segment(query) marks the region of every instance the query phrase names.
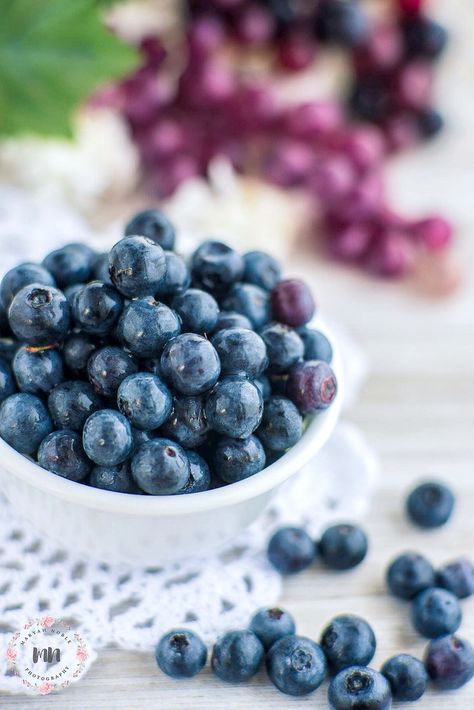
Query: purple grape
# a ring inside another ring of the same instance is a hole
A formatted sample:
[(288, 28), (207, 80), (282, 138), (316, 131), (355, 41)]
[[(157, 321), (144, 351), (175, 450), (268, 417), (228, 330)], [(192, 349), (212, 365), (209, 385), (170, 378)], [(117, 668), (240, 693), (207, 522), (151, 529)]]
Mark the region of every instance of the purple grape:
[(468, 642), (456, 636), (446, 636), (435, 640), (429, 644), (425, 655), (425, 665), (432, 682), (439, 690), (453, 690), (461, 688), (474, 677), (474, 650)]
[(313, 414), (320, 410), (328, 408), (335, 399), (337, 392), (337, 381), (334, 372), (328, 364), (322, 361), (312, 360), (298, 363), (290, 370), (286, 388), (286, 394), (294, 403), (303, 414)]
[(296, 279), (282, 280), (274, 287), (271, 293), (271, 302), (274, 318), (281, 323), (296, 328), (303, 326), (310, 321), (314, 314), (316, 309), (315, 303), (310, 289), (304, 282)]

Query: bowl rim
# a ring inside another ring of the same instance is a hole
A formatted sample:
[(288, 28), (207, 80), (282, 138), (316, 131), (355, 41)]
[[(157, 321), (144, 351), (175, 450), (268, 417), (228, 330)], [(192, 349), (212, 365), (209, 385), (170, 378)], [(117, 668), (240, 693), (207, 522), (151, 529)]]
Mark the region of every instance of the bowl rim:
[(214, 489), (193, 494), (154, 496), (113, 492), (71, 481), (40, 467), (36, 462), (13, 449), (9, 444), (0, 439), (0, 465), (4, 471), (19, 478), (25, 483), (66, 502), (105, 512), (131, 515), (164, 517), (204, 512), (234, 505), (257, 497), (280, 485), (300, 470), (325, 444), (333, 430), (341, 412), (344, 386), (341, 356), (333, 335), (322, 319), (316, 317), (308, 325), (324, 333), (330, 340), (333, 347), (331, 366), (337, 376), (338, 388), (336, 396), (330, 407), (313, 416), (300, 440), (277, 460), (258, 473), (241, 481)]

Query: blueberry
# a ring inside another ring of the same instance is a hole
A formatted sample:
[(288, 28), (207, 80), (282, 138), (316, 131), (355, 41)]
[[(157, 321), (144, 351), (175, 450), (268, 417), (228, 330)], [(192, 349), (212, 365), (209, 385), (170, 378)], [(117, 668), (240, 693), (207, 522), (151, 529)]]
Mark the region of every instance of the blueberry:
[(259, 251), (246, 252), (243, 257), (245, 266), (243, 278), (243, 281), (253, 284), (269, 291), (280, 281), (281, 275), (281, 267), (277, 260), (267, 253)]
[(64, 288), (63, 292), (71, 308), (72, 309), (77, 295), (84, 287), (84, 284), (75, 284)]
[(219, 330), (213, 337), (212, 342), (219, 356), (221, 363), (222, 374), (226, 375), (241, 374), (253, 379), (259, 376), (267, 366), (268, 362), (266, 347), (264, 342), (260, 336), (252, 330), (238, 327)]
[(435, 573), (433, 568), (427, 559), (416, 553), (408, 553), (401, 554), (390, 565), (387, 571), (386, 578), (387, 584), (391, 593), (398, 598), (406, 600), (411, 600), (420, 592), (435, 585)]
[(54, 429), (47, 410), (42, 401), (36, 396), (25, 393), (18, 393), (6, 398), (0, 408), (0, 435), (8, 444), (21, 453), (27, 455), (34, 455), (42, 440)]
[(85, 332), (101, 336), (106, 335), (110, 331), (120, 315), (123, 305), (123, 300), (120, 294), (116, 291), (114, 287), (99, 281), (94, 281), (82, 287), (75, 295), (72, 304), (72, 315), (77, 325)]
[(303, 420), (295, 405), (289, 399), (279, 396), (271, 396), (265, 404), (262, 421), (257, 433), (265, 447), (274, 451), (284, 451), (297, 443), (303, 434)]
[(90, 280), (96, 255), (93, 250), (84, 244), (77, 243), (73, 243), (65, 246), (52, 252), (43, 260), (42, 264), (54, 277), (58, 286), (62, 288), (79, 283), (84, 283)]
[(295, 364), (304, 357), (304, 346), (303, 342), (296, 331), (289, 327), (279, 323), (272, 323), (264, 327), (260, 332), (260, 334), (266, 346), (269, 362), (269, 371), (273, 373), (285, 373)]
[(33, 283), (38, 283), (47, 286), (51, 286), (55, 287), (56, 283), (52, 275), (42, 266), (32, 263), (23, 263), (13, 268), (5, 274), (0, 284), (0, 304), (7, 311), (14, 297), (22, 288)]
[(164, 278), (161, 282), (155, 294), (157, 298), (166, 298), (183, 291), (189, 288), (191, 281), (191, 275), (187, 265), (183, 258), (173, 252), (165, 252), (166, 262), (166, 273)]
[(294, 328), (303, 326), (310, 321), (315, 312), (316, 308), (311, 291), (307, 285), (302, 281), (294, 279), (280, 281), (272, 290), (271, 295), (271, 302), (273, 317), (279, 322)]
[(215, 349), (208, 340), (197, 334), (187, 333), (178, 336), (167, 343), (161, 357), (161, 365), (162, 373), (165, 378), (178, 393), (188, 395), (199, 395), (212, 388), (219, 378), (220, 370), (220, 361)]
[(109, 265), (108, 252), (96, 255), (93, 263), (92, 274), (93, 279), (100, 281), (108, 285), (113, 286), (112, 281), (110, 277), (109, 269)]
[(107, 397), (114, 397), (122, 381), (128, 376), (137, 372), (138, 368), (133, 358), (127, 353), (119, 347), (111, 346), (106, 346), (93, 353), (88, 362), (88, 376), (91, 383), (98, 394)]
[(236, 683), (248, 681), (258, 672), (264, 657), (264, 648), (257, 636), (249, 630), (230, 631), (218, 639), (212, 651), (211, 668), (215, 675), (222, 680), (231, 683)]
[(357, 2), (342, 0), (323, 0), (320, 5), (316, 20), (316, 32), (318, 37), (323, 41), (341, 45), (348, 48), (358, 47), (362, 44), (368, 35), (369, 27), (366, 16)]
[(125, 236), (138, 235), (148, 238), (166, 250), (173, 250), (175, 246), (175, 230), (172, 224), (163, 213), (155, 209), (149, 209), (138, 213), (130, 220), (126, 226), (125, 231)]
[(182, 446), (186, 448), (196, 448), (204, 444), (210, 430), (209, 426), (205, 417), (203, 401), (201, 397), (193, 396), (180, 396), (173, 399), (173, 409), (171, 415), (161, 430), (165, 436), (176, 441)]
[(303, 414), (313, 414), (330, 406), (337, 395), (337, 381), (334, 372), (326, 362), (312, 360), (298, 363), (291, 368), (286, 388), (286, 394), (294, 403)]
[(298, 333), (304, 344), (304, 360), (319, 360), (330, 364), (333, 356), (333, 350), (330, 342), (326, 336), (319, 331), (305, 327), (298, 330)]
[(44, 346), (54, 344), (63, 341), (68, 332), (70, 323), (70, 310), (68, 302), (62, 292), (55, 288), (36, 284), (27, 285), (16, 294), (9, 309), (9, 322), (13, 332), (20, 341), (33, 345)]
[(384, 676), (371, 668), (360, 666), (352, 666), (340, 672), (332, 681), (328, 690), (328, 700), (330, 710), (389, 710), (392, 705), (391, 701), (392, 697), (389, 683)]
[(138, 493), (137, 487), (131, 476), (129, 462), (124, 463), (109, 467), (101, 466), (94, 466), (91, 472), (89, 480), (89, 485), (93, 487), (105, 490), (122, 493)]
[(83, 446), (88, 457), (95, 463), (101, 466), (115, 466), (125, 461), (132, 451), (133, 445), (133, 439), (130, 424), (124, 416), (115, 410), (104, 409), (94, 412), (86, 421), (83, 431)]
[(254, 436), (250, 436), (245, 439), (237, 439), (226, 437), (221, 438), (218, 442), (213, 453), (213, 463), (214, 469), (220, 478), (227, 483), (234, 483), (249, 477), (261, 471), (265, 466), (266, 458), (264, 449), (258, 438)]
[(416, 658), (407, 654), (401, 654), (391, 658), (383, 664), (381, 672), (388, 681), (391, 689), (393, 699), (397, 701), (406, 702), (413, 702), (421, 698), (424, 694), (427, 688), (428, 676), (424, 664)]
[(253, 381), (260, 391), (262, 395), (264, 402), (268, 400), (271, 395), (271, 387), (270, 380), (264, 374), (259, 377), (254, 379)]
[(268, 292), (252, 284), (240, 283), (236, 283), (231, 289), (228, 296), (224, 300), (221, 307), (225, 310), (238, 312), (248, 318), (251, 323), (253, 328), (259, 329), (265, 325), (270, 319), (270, 301)]
[(131, 469), (133, 478), (142, 490), (152, 495), (171, 495), (182, 491), (189, 481), (190, 473), (189, 460), (183, 448), (169, 439), (157, 438), (142, 445), (134, 455), (132, 459)]
[(41, 467), (69, 480), (76, 482), (84, 480), (88, 475), (91, 468), (91, 464), (84, 451), (80, 435), (74, 431), (68, 430), (59, 430), (51, 433), (43, 440), (38, 450), (38, 462)]
[(462, 619), (462, 613), (458, 598), (450, 592), (444, 589), (433, 587), (420, 592), (413, 601), (411, 612), (411, 617), (413, 625), (419, 634), (431, 639), (454, 633), (460, 626)]
[(474, 566), (468, 559), (460, 559), (445, 565), (438, 570), (436, 574), (436, 586), (446, 589), (452, 593), (460, 599), (468, 598), (474, 594)]
[(280, 691), (291, 696), (304, 696), (316, 690), (323, 682), (327, 673), (327, 664), (323, 651), (319, 645), (307, 638), (294, 635), (286, 635), (273, 643), (268, 652), (266, 663), (269, 678)]
[(327, 659), (330, 670), (334, 673), (338, 673), (342, 670), (351, 666), (365, 666), (374, 658), (376, 647), (376, 638), (371, 626), (362, 618), (352, 615), (342, 615), (333, 619), (323, 631), (320, 642)]
[(157, 663), (163, 673), (175, 679), (190, 678), (195, 676), (204, 668), (207, 658), (207, 649), (205, 645), (198, 635), (189, 630), (183, 629), (174, 629), (162, 637), (156, 646), (155, 655)]
[(87, 366), (90, 356), (94, 353), (97, 348), (97, 342), (92, 336), (78, 332), (73, 332), (65, 340), (63, 346), (63, 355), (64, 363), (71, 372), (76, 375), (84, 375), (87, 370)]
[(111, 278), (114, 285), (124, 296), (131, 298), (152, 295), (156, 293), (166, 273), (166, 257), (162, 248), (157, 244), (146, 237), (136, 236), (131, 236), (123, 239), (116, 244), (109, 253), (109, 269)]
[(208, 395), (205, 406), (205, 413), (210, 426), (213, 430), (226, 436), (244, 439), (250, 436), (257, 428), (261, 422), (263, 411), (263, 399), (260, 391), (253, 383), (241, 376), (229, 376), (222, 379)]
[(57, 429), (66, 429), (81, 432), (87, 419), (90, 415), (104, 406), (102, 398), (97, 394), (89, 383), (80, 381), (69, 381), (57, 385), (50, 393), (48, 399), (48, 406), (50, 414), (54, 424)]
[(446, 637), (434, 640), (429, 643), (425, 656), (425, 666), (432, 682), (438, 690), (456, 690), (468, 683), (474, 676), (474, 650), (468, 641), (455, 636), (446, 636)]
[(221, 310), (219, 313), (216, 325), (213, 333), (230, 328), (241, 328), (252, 329), (252, 324), (248, 318), (243, 314), (232, 311)]
[(171, 305), (181, 319), (183, 331), (198, 333), (200, 334), (209, 333), (213, 331), (217, 322), (219, 307), (215, 299), (208, 293), (199, 289), (192, 288), (175, 296)]
[(366, 534), (361, 528), (354, 525), (346, 524), (340, 524), (327, 528), (322, 536), (319, 546), (319, 552), (322, 559), (326, 566), (334, 570), (348, 570), (357, 566), (365, 559), (368, 549), (368, 542)]
[(293, 617), (287, 612), (278, 608), (269, 608), (258, 611), (252, 618), (249, 626), (250, 630), (254, 632), (263, 645), (266, 651), (277, 641), (285, 637), (290, 636), (295, 634), (296, 626)]
[(451, 490), (446, 486), (440, 483), (434, 482), (427, 482), (415, 488), (410, 494), (407, 500), (406, 509), (408, 515), (412, 522), (422, 528), (428, 529), (440, 527), (447, 523), (451, 516), (455, 505), (455, 499)]
[(141, 358), (155, 357), (159, 355), (168, 341), (181, 333), (181, 326), (177, 314), (167, 306), (149, 297), (136, 299), (126, 306), (117, 324), (116, 333), (118, 339), (125, 348), (135, 355)]
[(417, 118), (420, 131), (423, 138), (428, 139), (434, 138), (436, 136), (443, 130), (445, 123), (443, 116), (436, 110), (431, 108), (427, 108), (419, 112)]
[(138, 429), (147, 430), (158, 429), (168, 418), (172, 410), (172, 396), (168, 388), (156, 375), (149, 373), (134, 373), (121, 382), (117, 395), (118, 408), (127, 418), (132, 426)]
[(391, 97), (386, 85), (382, 79), (375, 76), (370, 75), (363, 78), (359, 78), (357, 82), (353, 87), (348, 100), (349, 108), (354, 116), (359, 119), (376, 123), (381, 123), (389, 117), (391, 106)]
[(190, 469), (190, 475), (187, 483), (183, 489), (180, 492), (184, 494), (197, 493), (210, 489), (211, 479), (211, 475), (209, 467), (203, 457), (193, 451), (188, 451), (187, 453)]
[(424, 16), (416, 16), (407, 20), (402, 26), (407, 52), (412, 55), (433, 60), (438, 58), (443, 52), (447, 43), (448, 35), (445, 29), (438, 23)]
[(6, 399), (10, 396), (16, 392), (16, 387), (14, 378), (12, 370), (9, 363), (2, 358), (0, 358), (0, 404)]
[(230, 286), (241, 279), (244, 271), (244, 262), (242, 257), (234, 250), (225, 244), (218, 241), (209, 240), (202, 243), (194, 253), (192, 259), (192, 275), (194, 283), (199, 287), (217, 294), (223, 293), (228, 290)]
[(12, 366), (18, 386), (21, 391), (33, 394), (46, 394), (63, 380), (63, 362), (60, 354), (56, 349), (38, 350), (22, 347), (17, 352), (13, 360)]
[(303, 529), (292, 527), (285, 527), (277, 530), (269, 541), (267, 555), (270, 562), (280, 574), (289, 575), (299, 573), (311, 565), (314, 561), (316, 557), (316, 547), (314, 542), (311, 538)]

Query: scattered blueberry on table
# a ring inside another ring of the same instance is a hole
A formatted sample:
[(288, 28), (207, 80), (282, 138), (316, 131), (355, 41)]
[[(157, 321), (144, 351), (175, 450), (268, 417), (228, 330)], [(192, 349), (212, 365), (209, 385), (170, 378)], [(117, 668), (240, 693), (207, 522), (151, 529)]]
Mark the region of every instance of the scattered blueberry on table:
[(382, 674), (368, 667), (354, 665), (342, 671), (332, 680), (328, 690), (328, 700), (330, 710), (350, 710), (358, 708), (364, 708), (364, 710), (389, 710), (392, 705), (392, 696), (389, 683)]
[(335, 674), (348, 667), (356, 665), (367, 666), (375, 655), (376, 645), (376, 637), (370, 625), (362, 618), (352, 615), (342, 615), (333, 619), (323, 631), (320, 642), (327, 658), (330, 671)]
[(413, 625), (417, 632), (423, 636), (431, 639), (453, 634), (460, 626), (462, 619), (462, 613), (458, 598), (449, 591), (434, 587), (419, 593), (412, 603), (411, 616)]
[(421, 698), (424, 694), (427, 688), (428, 680), (428, 674), (422, 661), (408, 654), (399, 654), (386, 661), (382, 667), (381, 672), (389, 682), (392, 694), (394, 700), (402, 702), (413, 702)]
[(166, 674), (173, 678), (179, 679), (184, 678), (191, 678), (201, 671), (205, 664), (207, 659), (207, 649), (203, 642), (196, 634), (189, 630), (181, 629), (174, 629), (161, 638), (156, 648), (156, 661), (162, 671)]
[(432, 528), (438, 528), (446, 524), (450, 518), (453, 512), (455, 504), (455, 499), (453, 493), (448, 487), (441, 483), (435, 482), (426, 482), (416, 487), (409, 495), (406, 506), (407, 513), (412, 522), (421, 528), (431, 529)]
[(272, 644), (267, 654), (266, 663), (268, 675), (273, 684), (283, 693), (293, 696), (304, 696), (316, 690), (323, 682), (327, 673), (327, 663), (325, 655), (321, 647), (313, 641), (305, 637), (294, 635), (287, 635)]

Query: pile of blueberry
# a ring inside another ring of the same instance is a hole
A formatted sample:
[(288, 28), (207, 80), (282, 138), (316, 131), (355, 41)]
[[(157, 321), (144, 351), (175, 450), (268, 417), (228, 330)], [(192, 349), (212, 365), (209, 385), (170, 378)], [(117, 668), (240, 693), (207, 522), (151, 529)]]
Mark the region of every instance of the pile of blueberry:
[(336, 396), (337, 382), (330, 365), (333, 347), (322, 333), (307, 327), (316, 309), (309, 287), (299, 280), (281, 280), (280, 265), (269, 255), (259, 251), (241, 255), (219, 241), (202, 242), (188, 263), (175, 252), (175, 232), (162, 213), (151, 210), (136, 215), (126, 227), (125, 236), (108, 254), (97, 255), (85, 244), (70, 244), (49, 254), (41, 264), (21, 264), (7, 273), (0, 284), (1, 318), (0, 363), (0, 436), (20, 453), (36, 459), (40, 466), (66, 478), (113, 491), (159, 495), (196, 492), (240, 481), (258, 472), (298, 442), (303, 433), (306, 417), (330, 406)]

